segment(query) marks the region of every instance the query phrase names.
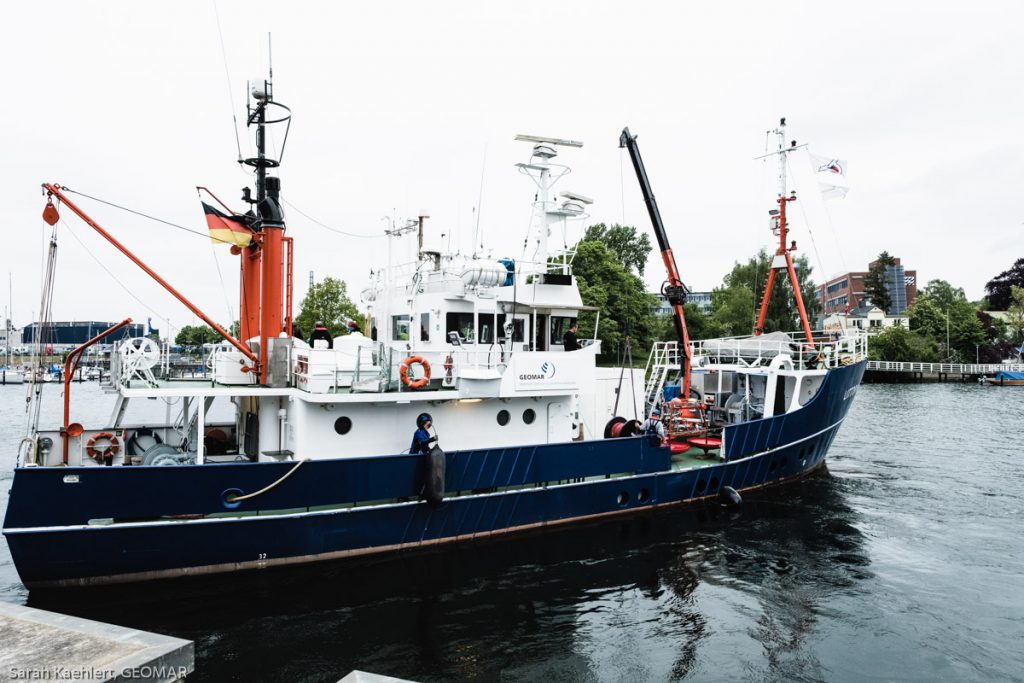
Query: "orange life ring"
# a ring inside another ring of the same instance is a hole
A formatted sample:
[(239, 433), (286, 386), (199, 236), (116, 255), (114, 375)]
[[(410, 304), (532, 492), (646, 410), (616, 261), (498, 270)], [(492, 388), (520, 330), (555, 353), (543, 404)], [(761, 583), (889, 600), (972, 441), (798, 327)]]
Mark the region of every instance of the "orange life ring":
[[(111, 457), (119, 452), (119, 441), (116, 435), (110, 432), (101, 432), (92, 436), (87, 443), (86, 449), (89, 456), (96, 459)], [(108, 447), (101, 450), (95, 448), (96, 441), (106, 439), (109, 443)]]
[[(428, 362), (418, 355), (414, 355), (404, 359), (400, 367), (400, 376), (402, 383), (412, 389), (418, 389), (426, 386), (431, 376), (431, 370)], [(422, 365), (423, 377), (414, 380), (410, 380), (409, 375), (409, 367), (415, 363)]]

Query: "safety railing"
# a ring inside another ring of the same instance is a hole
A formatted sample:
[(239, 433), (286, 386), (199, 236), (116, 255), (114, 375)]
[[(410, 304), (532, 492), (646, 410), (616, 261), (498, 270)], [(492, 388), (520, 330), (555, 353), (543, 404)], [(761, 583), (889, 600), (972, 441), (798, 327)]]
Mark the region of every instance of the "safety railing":
[(1013, 364), (968, 364), (936, 363), (901, 361), (869, 361), (866, 368), (870, 371), (905, 372), (917, 372), (941, 374), (961, 374), (974, 375), (993, 374), (1001, 371), (1024, 372), (1024, 364), (1019, 363)]
[(786, 338), (782, 339), (777, 336), (752, 336), (721, 338), (690, 342), (693, 357), (703, 357), (705, 363), (718, 364), (726, 363), (749, 367), (767, 366), (775, 358), (781, 354), (790, 355), (795, 369), (819, 369), (836, 367), (867, 359), (868, 337), (864, 332), (854, 331), (838, 337), (823, 334), (813, 335), (814, 344), (809, 344), (801, 333), (786, 333)]

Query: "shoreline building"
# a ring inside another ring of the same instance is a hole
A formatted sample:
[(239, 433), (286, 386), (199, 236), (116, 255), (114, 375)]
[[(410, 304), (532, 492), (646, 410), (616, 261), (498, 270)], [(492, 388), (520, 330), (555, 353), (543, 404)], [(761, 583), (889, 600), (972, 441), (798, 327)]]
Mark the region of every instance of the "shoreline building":
[[(694, 290), (687, 293), (687, 303), (694, 304), (703, 314), (710, 314), (712, 306), (711, 291), (698, 292)], [(656, 311), (656, 315), (673, 315), (674, 311), (664, 296), (659, 292), (651, 292), (658, 300), (659, 305)]]
[[(116, 324), (112, 322), (88, 321), (57, 321), (45, 324), (35, 322), (25, 325), (22, 331), (22, 345), (35, 344), (38, 335), (41, 339), (42, 343), (52, 347), (53, 351), (61, 351), (73, 348), (85, 342)], [(142, 337), (146, 335), (145, 325), (138, 323), (133, 323), (111, 335), (108, 339), (104, 339), (100, 344), (111, 344), (114, 340), (126, 337)]]
[[(871, 303), (865, 288), (865, 281), (869, 271), (852, 271), (831, 278), (817, 288), (817, 296), (822, 308), (822, 317), (843, 313), (856, 309), (870, 310)], [(917, 270), (907, 270), (901, 263), (900, 259), (896, 257), (894, 265), (887, 266), (885, 281), (892, 305), (885, 315), (900, 317), (913, 303), (917, 295)], [(871, 262), (869, 269), (876, 262)]]
[(869, 305), (863, 308), (855, 308), (846, 312), (832, 313), (824, 316), (821, 328), (830, 335), (842, 335), (847, 333), (849, 329), (856, 329), (865, 331), (870, 335), (878, 334), (892, 327), (902, 327), (909, 330), (909, 317), (903, 314), (891, 315), (885, 314), (879, 307)]

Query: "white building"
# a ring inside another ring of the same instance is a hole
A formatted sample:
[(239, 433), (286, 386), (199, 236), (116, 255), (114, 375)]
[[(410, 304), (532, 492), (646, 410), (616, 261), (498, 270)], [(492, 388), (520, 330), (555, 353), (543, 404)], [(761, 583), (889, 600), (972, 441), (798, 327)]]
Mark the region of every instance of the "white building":
[(909, 328), (909, 317), (902, 315), (888, 315), (878, 307), (872, 306), (868, 308), (856, 308), (844, 313), (834, 313), (825, 317), (823, 325), (824, 331), (831, 334), (845, 334), (849, 329), (863, 330), (871, 334), (876, 334), (894, 326)]

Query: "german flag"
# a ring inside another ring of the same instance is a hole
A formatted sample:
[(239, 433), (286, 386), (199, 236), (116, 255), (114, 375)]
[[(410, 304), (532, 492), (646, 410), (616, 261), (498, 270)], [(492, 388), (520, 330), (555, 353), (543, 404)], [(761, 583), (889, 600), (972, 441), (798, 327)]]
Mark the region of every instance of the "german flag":
[(214, 243), (236, 245), (240, 247), (246, 247), (251, 243), (253, 234), (251, 230), (246, 226), (243, 216), (230, 215), (223, 213), (216, 208), (201, 201), (206, 218), (211, 239)]

